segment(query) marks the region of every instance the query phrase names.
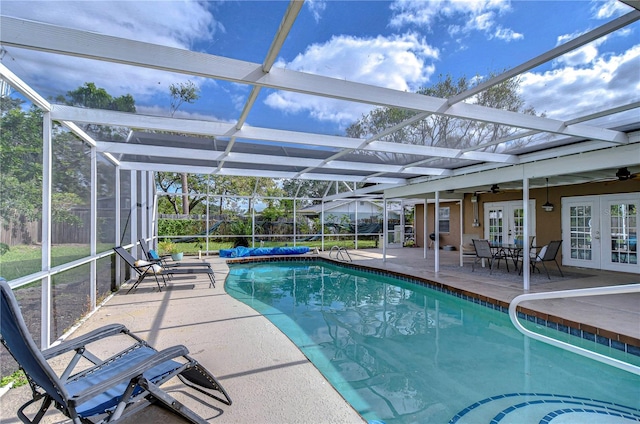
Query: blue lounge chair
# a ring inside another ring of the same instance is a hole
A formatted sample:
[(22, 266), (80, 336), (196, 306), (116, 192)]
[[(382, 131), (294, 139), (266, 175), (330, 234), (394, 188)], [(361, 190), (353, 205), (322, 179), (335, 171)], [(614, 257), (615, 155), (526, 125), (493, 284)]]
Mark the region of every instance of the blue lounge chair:
[(171, 277), (175, 275), (185, 275), (206, 274), (210, 280), (210, 287), (215, 287), (215, 280), (214, 271), (209, 267), (194, 267), (190, 268), (184, 267), (178, 267), (164, 268), (157, 264), (147, 262), (143, 263), (138, 261), (127, 251), (119, 246), (113, 249), (129, 266), (135, 270), (138, 275), (138, 279), (127, 292), (133, 290), (148, 276), (153, 276), (160, 292), (162, 289), (158, 277), (162, 278), (164, 287), (166, 283), (165, 277)]
[[(193, 423), (207, 423), (202, 418), (161, 388), (164, 383), (177, 376), (186, 386), (228, 405), (233, 402), (214, 376), (194, 359), (189, 356), (187, 348), (180, 345), (158, 351), (119, 324), (108, 325), (81, 336), (66, 341), (54, 347), (42, 351), (38, 349), (27, 328), (12, 289), (6, 281), (0, 279), (0, 340), (25, 373), (32, 391), (32, 399), (19, 408), (17, 415), (23, 423), (38, 423), (52, 404), (76, 424), (91, 422), (103, 423), (112, 422), (136, 412), (151, 402), (158, 402)], [(133, 340), (133, 344), (128, 348), (104, 360), (89, 351), (86, 346), (109, 337), (128, 337)], [(72, 351), (76, 351), (66, 368), (59, 376), (51, 367), (47, 361)], [(24, 409), (38, 401), (43, 401), (33, 420), (26, 416)], [(79, 371), (75, 369), (78, 363), (90, 361), (90, 366)]]

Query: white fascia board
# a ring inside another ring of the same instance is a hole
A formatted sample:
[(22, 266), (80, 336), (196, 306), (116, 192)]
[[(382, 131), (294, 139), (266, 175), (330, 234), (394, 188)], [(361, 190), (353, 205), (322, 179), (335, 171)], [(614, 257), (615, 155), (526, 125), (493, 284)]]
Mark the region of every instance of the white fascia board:
[(525, 174), (528, 178), (547, 177), (559, 174), (569, 174), (583, 172), (587, 173), (598, 170), (610, 168), (617, 168), (625, 166), (635, 166), (640, 164), (640, 145), (634, 144), (632, 145), (622, 145), (601, 150), (580, 153), (572, 155), (564, 156), (560, 158), (528, 163), (524, 164)]
[(341, 170), (349, 170), (362, 171), (367, 169), (374, 170), (378, 173), (383, 172), (391, 172), (398, 173), (402, 172), (402, 167), (397, 165), (392, 165), (376, 163), (358, 162), (334, 161), (330, 161), (322, 167), (328, 169)]
[(142, 155), (154, 157), (177, 158), (199, 160), (210, 160), (215, 161), (225, 154), (222, 152), (200, 149), (188, 149), (177, 147), (156, 146), (152, 145), (124, 143), (99, 141), (97, 145), (98, 152), (117, 154), (121, 154)]
[[(36, 92), (28, 85), (18, 77), (10, 70), (0, 62), (0, 77), (14, 89), (19, 92), (35, 105), (44, 111), (48, 113), (51, 109), (51, 104)], [(0, 31), (0, 38), (2, 33), (4, 31)]]
[(458, 158), (472, 160), (478, 160), (501, 163), (518, 163), (519, 159), (514, 155), (488, 152), (470, 151), (464, 152), (460, 149), (429, 146), (424, 146), (408, 144), (403, 144), (379, 141), (374, 141), (364, 148), (364, 150), (381, 151), (402, 154), (420, 155), (433, 157)]
[(508, 163), (513, 164), (519, 163), (520, 159), (515, 155), (504, 154), (487, 152), (475, 151), (470, 151), (464, 153), (460, 155), (460, 159), (474, 160), (478, 160), (488, 162)]
[(264, 163), (272, 165), (308, 167), (320, 167), (323, 163), (323, 159), (311, 159), (298, 157), (282, 156), (264, 155), (244, 153), (238, 153), (230, 152), (225, 158), (225, 162), (254, 164), (259, 163)]
[(365, 140), (361, 139), (346, 137), (283, 130), (255, 127), (245, 125), (243, 128), (234, 133), (235, 137), (243, 139), (256, 140), (263, 140), (288, 143), (292, 144), (311, 145), (335, 148), (344, 149), (357, 149)]
[(401, 197), (418, 196), (437, 191), (451, 190), (510, 181), (517, 181), (526, 178), (538, 178), (549, 177), (560, 174), (569, 174), (583, 172), (587, 173), (595, 170), (637, 165), (640, 161), (640, 151), (637, 144), (630, 145), (619, 145), (604, 149), (578, 153), (570, 155), (492, 169), (425, 182), (413, 184), (385, 191), (386, 197)]
[(346, 198), (350, 198), (356, 196), (371, 196), (372, 191), (373, 193), (389, 189), (398, 187), (402, 187), (402, 185), (394, 184), (378, 184), (375, 186), (365, 187), (361, 188), (349, 193), (340, 193), (324, 197), (325, 200), (337, 200)]
[(393, 173), (427, 175), (447, 175), (450, 171), (446, 169), (442, 168), (416, 167), (406, 167), (399, 165), (392, 165), (376, 163), (360, 162), (334, 161), (330, 161), (321, 167), (324, 169), (364, 171), (363, 170), (367, 169), (375, 170), (376, 174)]
[(405, 168), (401, 172), (411, 174), (427, 175), (438, 176), (449, 176), (453, 175), (453, 171), (449, 169), (441, 168), (424, 167), (416, 166), (409, 166)]
[(88, 109), (64, 105), (52, 104), (51, 109), (52, 119), (102, 125), (118, 126), (122, 127), (203, 135), (212, 136), (210, 135), (225, 136), (235, 131), (234, 123), (219, 122), (145, 115), (132, 113), (97, 109)]
[(561, 122), (547, 118), (531, 116), (477, 105), (458, 103), (448, 107), (447, 100), (423, 95), (284, 69), (274, 68), (267, 74), (261, 69), (263, 65), (169, 47), (61, 27), (2, 16), (0, 22), (0, 41), (6, 45), (113, 62), (241, 83), (375, 105), (397, 107), (468, 119), (499, 123), (511, 126), (597, 139), (618, 143), (627, 143), (625, 133), (583, 125), (565, 125)]
[(452, 158), (456, 158), (462, 154), (461, 149), (437, 147), (395, 143), (380, 141), (373, 141), (366, 146), (363, 150), (382, 151), (393, 153), (417, 155)]
[(213, 167), (208, 167), (184, 165), (180, 165), (156, 163), (126, 162), (120, 162), (120, 166), (122, 170), (146, 171), (159, 172), (187, 173), (205, 175), (211, 174), (216, 169)]
[(406, 184), (407, 180), (398, 178), (370, 177), (366, 177), (354, 175), (344, 175), (322, 174), (306, 173), (299, 176), (299, 179), (310, 180), (322, 180), (354, 182), (366, 182), (384, 184)]
[[(254, 170), (231, 168), (224, 168), (215, 173), (215, 174), (234, 176), (244, 176), (272, 178), (286, 178), (290, 179), (294, 177), (296, 173), (277, 171)], [(367, 177), (359, 176), (351, 176), (336, 174), (321, 174), (305, 173), (297, 177), (297, 179), (306, 180), (320, 180), (338, 182), (348, 181), (351, 182), (361, 182), (368, 178)], [(377, 183), (387, 183), (391, 180), (397, 184), (406, 183), (406, 180), (402, 179), (380, 178), (372, 178), (366, 181)]]

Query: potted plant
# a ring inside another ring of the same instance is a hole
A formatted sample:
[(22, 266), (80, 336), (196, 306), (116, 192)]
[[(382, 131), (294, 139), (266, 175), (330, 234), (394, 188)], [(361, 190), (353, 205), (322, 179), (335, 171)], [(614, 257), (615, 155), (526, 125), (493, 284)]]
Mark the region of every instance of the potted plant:
[(183, 252), (179, 249), (178, 245), (170, 241), (161, 241), (158, 245), (160, 251), (162, 255), (171, 255), (172, 260), (179, 261), (183, 259)]

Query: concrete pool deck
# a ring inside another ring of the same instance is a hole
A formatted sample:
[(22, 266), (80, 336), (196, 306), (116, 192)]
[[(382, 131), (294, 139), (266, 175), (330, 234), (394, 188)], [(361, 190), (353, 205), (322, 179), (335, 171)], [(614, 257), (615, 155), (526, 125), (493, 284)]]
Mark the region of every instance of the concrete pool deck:
[[(177, 280), (169, 289), (158, 292), (151, 280), (129, 294), (122, 289), (78, 327), (77, 335), (111, 323), (121, 323), (159, 349), (183, 343), (195, 358), (216, 375), (233, 400), (231, 407), (214, 401), (208, 405), (188, 397), (180, 384), (164, 386), (173, 394), (212, 423), (355, 423), (364, 421), (332, 387), (290, 340), (260, 314), (226, 294), (223, 283), (229, 270), (225, 260), (210, 256), (209, 260), (216, 273), (216, 288), (209, 288), (207, 278)], [(515, 281), (517, 274), (489, 276), (488, 270), (480, 268), (473, 273), (468, 272), (469, 263), (459, 270), (457, 252), (440, 252), (442, 270), (436, 274), (433, 270), (433, 250), (424, 260), (422, 248), (388, 249), (387, 260), (383, 262), (380, 250), (349, 251), (354, 263), (420, 277), (507, 302), (522, 292), (522, 280)], [(605, 296), (581, 299), (545, 301), (534, 307), (538, 310), (558, 315), (640, 340), (640, 294), (619, 296)], [(530, 291), (546, 291), (640, 282), (640, 275), (562, 268), (577, 278), (553, 279), (558, 270), (551, 269), (551, 281), (536, 279)], [(29, 387), (13, 389), (0, 398), (0, 423), (19, 423), (15, 411), (31, 397)], [(123, 422), (138, 423), (180, 423), (185, 421), (160, 407), (152, 406)], [(49, 423), (65, 422), (64, 416), (56, 411), (50, 411), (42, 422)], [(62, 366), (54, 362), (54, 368)], [(326, 251), (319, 256), (327, 257)]]

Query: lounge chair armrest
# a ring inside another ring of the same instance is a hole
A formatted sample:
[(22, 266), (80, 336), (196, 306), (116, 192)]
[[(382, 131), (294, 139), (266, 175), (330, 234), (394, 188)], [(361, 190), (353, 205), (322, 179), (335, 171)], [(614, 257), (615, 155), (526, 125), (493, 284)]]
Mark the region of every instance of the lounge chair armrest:
[(43, 356), (47, 359), (50, 359), (61, 354), (83, 347), (93, 342), (121, 333), (128, 333), (127, 328), (121, 324), (111, 324), (99, 328), (88, 333), (63, 342), (55, 346), (42, 351)]
[(174, 358), (187, 355), (189, 351), (184, 345), (177, 345), (158, 352), (136, 365), (135, 367), (129, 368), (115, 375), (110, 378), (92, 386), (78, 393), (69, 400), (69, 404), (73, 406), (79, 405), (106, 391), (110, 388), (118, 385), (124, 382), (128, 382), (132, 379), (157, 365)]

